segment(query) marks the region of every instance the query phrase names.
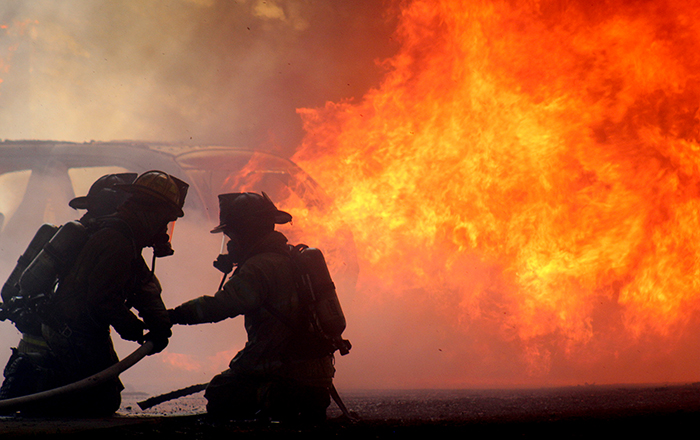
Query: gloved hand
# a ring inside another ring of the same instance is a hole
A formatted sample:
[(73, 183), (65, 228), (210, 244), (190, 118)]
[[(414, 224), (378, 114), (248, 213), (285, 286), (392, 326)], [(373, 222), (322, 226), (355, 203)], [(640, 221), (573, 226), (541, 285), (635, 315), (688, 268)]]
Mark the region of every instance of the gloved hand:
[(115, 328), (121, 337), (125, 340), (138, 342), (142, 341), (144, 337), (143, 328), (137, 325), (129, 325), (131, 326), (126, 326), (122, 328)]
[(169, 318), (171, 324), (175, 325), (176, 324), (184, 324), (185, 322), (180, 312), (176, 309), (169, 309), (167, 310)]
[(154, 347), (152, 351), (149, 355), (157, 354), (164, 350), (167, 346), (169, 342), (169, 338), (173, 333), (169, 330), (163, 330), (159, 331), (150, 331), (144, 335), (143, 339), (141, 342), (142, 344), (148, 341), (153, 342)]

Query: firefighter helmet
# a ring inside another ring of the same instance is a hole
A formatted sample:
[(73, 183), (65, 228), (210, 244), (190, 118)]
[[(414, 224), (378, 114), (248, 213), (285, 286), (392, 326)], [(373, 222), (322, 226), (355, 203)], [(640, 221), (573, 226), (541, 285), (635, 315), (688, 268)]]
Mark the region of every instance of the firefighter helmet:
[(289, 213), (277, 209), (271, 199), (263, 191), (262, 194), (247, 192), (243, 193), (231, 193), (219, 195), (220, 219), (220, 224), (210, 232), (215, 233), (240, 225), (243, 222), (252, 219), (271, 219), (277, 224), (283, 224), (291, 221), (292, 217)]
[(137, 177), (137, 173), (120, 173), (118, 174), (108, 174), (101, 177), (93, 183), (89, 190), (87, 195), (74, 198), (69, 202), (69, 206), (75, 209), (83, 209), (90, 210), (96, 207), (104, 207), (106, 210), (108, 206), (112, 208), (110, 212), (106, 212), (106, 214), (116, 211), (117, 206), (127, 198), (128, 194), (122, 193), (116, 189), (117, 185), (128, 184), (132, 184)]
[(189, 185), (183, 181), (162, 171), (154, 170), (141, 174), (132, 184), (118, 185), (118, 187), (138, 197), (145, 197), (152, 201), (160, 202), (173, 209), (178, 218), (184, 215), (183, 209), (185, 199)]

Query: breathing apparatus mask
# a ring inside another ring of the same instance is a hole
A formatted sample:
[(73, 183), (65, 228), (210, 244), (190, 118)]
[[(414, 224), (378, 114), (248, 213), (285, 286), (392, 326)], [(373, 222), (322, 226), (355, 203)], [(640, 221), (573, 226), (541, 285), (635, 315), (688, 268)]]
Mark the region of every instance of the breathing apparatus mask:
[(181, 180), (161, 171), (153, 170), (142, 174), (132, 184), (117, 185), (118, 188), (132, 195), (131, 200), (146, 208), (136, 210), (135, 214), (140, 217), (142, 224), (148, 228), (149, 242), (148, 246), (154, 248), (154, 256), (161, 257), (172, 255), (174, 252), (170, 243), (175, 220), (180, 217), (184, 216), (183, 208), (189, 185)]
[(175, 221), (170, 221), (164, 229), (154, 235), (152, 245), (154, 258), (160, 258), (170, 256), (174, 254), (174, 250), (171, 243), (175, 225)]
[(231, 272), (234, 267), (242, 262), (245, 256), (246, 249), (237, 234), (229, 231), (225, 231), (222, 238), (220, 253), (213, 265), (219, 270), (225, 274)]
[[(233, 268), (237, 263), (235, 256), (235, 244), (231, 244), (231, 238), (224, 234), (223, 234), (220, 252), (217, 258), (213, 263), (214, 267), (223, 273), (226, 274), (230, 273), (233, 269)], [(232, 253), (230, 248), (234, 248), (234, 252)]]
[(235, 235), (230, 236), (224, 232), (222, 240), (220, 252), (217, 258), (213, 263), (213, 266), (224, 274), (221, 280), (218, 290), (221, 290), (223, 286), (227, 276), (240, 261), (241, 257), (240, 246), (239, 242)]
[(169, 256), (174, 253), (170, 242), (174, 226), (174, 221), (178, 218), (184, 216), (183, 208), (189, 185), (180, 179), (158, 170), (152, 170), (139, 175), (132, 184), (124, 185), (118, 185), (117, 187), (132, 195), (131, 200), (149, 207), (145, 209), (138, 209), (134, 214), (141, 219), (141, 223), (146, 227), (150, 243), (145, 246), (153, 247), (153, 258), (151, 272), (155, 271), (155, 258)]
[(237, 193), (219, 194), (220, 224), (210, 232), (213, 233), (224, 232), (219, 256), (214, 262), (214, 266), (225, 274), (220, 289), (223, 284), (226, 274), (230, 273), (234, 266), (243, 262), (247, 254), (257, 242), (274, 229), (274, 225), (288, 223), (293, 219), (289, 213), (277, 209), (271, 199), (263, 192), (259, 194), (247, 192), (245, 193)]

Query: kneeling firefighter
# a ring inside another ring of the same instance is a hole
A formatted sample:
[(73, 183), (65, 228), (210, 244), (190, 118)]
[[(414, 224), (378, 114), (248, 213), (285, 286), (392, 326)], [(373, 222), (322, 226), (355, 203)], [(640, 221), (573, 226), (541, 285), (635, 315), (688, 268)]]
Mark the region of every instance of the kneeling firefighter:
[[(74, 382), (98, 372), (118, 362), (110, 335), (110, 325), (123, 339), (140, 342), (153, 340), (157, 353), (166, 347), (171, 332), (169, 320), (160, 295), (160, 286), (141, 256), (143, 247), (154, 247), (154, 257), (172, 254), (172, 250), (162, 242), (167, 240), (167, 225), (183, 215), (183, 207), (188, 187), (187, 183), (160, 171), (150, 171), (141, 175), (132, 183), (119, 184), (114, 187), (131, 195), (118, 209), (115, 214), (89, 220), (89, 236), (66, 274), (59, 277), (59, 282), (42, 315), (41, 333), (48, 346), (53, 366), (50, 388)], [(114, 413), (119, 408), (122, 383), (116, 379), (86, 390), (32, 407), (28, 412), (41, 414), (77, 416), (102, 416)], [(132, 306), (137, 309), (143, 321), (131, 311)], [(150, 330), (144, 336), (144, 329)], [(164, 248), (169, 251), (157, 251)]]
[[(304, 287), (294, 248), (288, 245), (286, 236), (274, 229), (274, 225), (291, 222), (291, 215), (277, 209), (265, 193), (233, 193), (219, 195), (220, 223), (211, 233), (223, 232), (228, 240), (228, 254), (220, 255), (214, 265), (225, 273), (237, 266), (231, 278), (212, 296), (203, 296), (187, 302), (169, 311), (172, 324), (193, 324), (219, 321), (244, 314), (248, 340), (244, 347), (231, 361), (227, 370), (214, 377), (206, 388), (207, 413), (216, 418), (319, 422), (325, 420), (327, 407), (330, 403), (329, 391), (335, 371), (333, 353), (338, 347), (345, 354), (350, 345), (339, 337), (346, 324), (333, 289), (335, 334), (329, 338), (313, 329), (312, 319), (315, 315), (302, 298)], [(328, 286), (333, 287), (327, 275)]]

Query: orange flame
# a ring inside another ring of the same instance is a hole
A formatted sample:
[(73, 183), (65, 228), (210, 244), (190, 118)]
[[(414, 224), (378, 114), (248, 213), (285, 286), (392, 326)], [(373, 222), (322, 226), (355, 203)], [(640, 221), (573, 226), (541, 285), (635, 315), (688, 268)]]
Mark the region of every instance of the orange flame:
[[(408, 329), (423, 321), (451, 358), (440, 362), (446, 371), (410, 372), (416, 383), (459, 383), (488, 379), (503, 382), (506, 373), (518, 375), (515, 382), (537, 377), (551, 382), (608, 381), (688, 380), (690, 365), (678, 357), (689, 348), (691, 328), (697, 328), (700, 305), (700, 227), (700, 155), (698, 111), (700, 92), (699, 24), (700, 4), (685, 1), (641, 2), (613, 1), (598, 5), (583, 1), (546, 0), (526, 2), (494, 1), (471, 2), (414, 0), (403, 5), (397, 37), (403, 44), (398, 54), (384, 63), (388, 72), (380, 88), (368, 92), (360, 102), (328, 103), (324, 108), (299, 110), (308, 134), (294, 159), (335, 198), (340, 215), (325, 217), (318, 222), (331, 226), (339, 216), (352, 227), (362, 268), (358, 295), (368, 308), (387, 303), (403, 308), (409, 320), (398, 325)], [(656, 367), (670, 359), (679, 366), (661, 373)], [(464, 365), (478, 362), (489, 374)]]

